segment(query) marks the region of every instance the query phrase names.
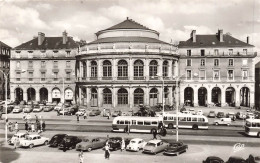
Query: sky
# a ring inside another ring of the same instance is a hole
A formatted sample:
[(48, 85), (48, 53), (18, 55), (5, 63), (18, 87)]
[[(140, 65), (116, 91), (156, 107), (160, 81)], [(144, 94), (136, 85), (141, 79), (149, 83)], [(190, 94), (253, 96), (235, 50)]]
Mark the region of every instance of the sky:
[(151, 29), (157, 30), (160, 34), (160, 40), (168, 42), (178, 43), (178, 41), (183, 41), (189, 38), (191, 30), (195, 29), (197, 34), (215, 34), (219, 29), (223, 29), (223, 33), (229, 33), (234, 37), (246, 42), (246, 37), (250, 35), (250, 43), (256, 46), (256, 51), (260, 52), (260, 0), (68, 0), (64, 1), (58, 0), (0, 0), (0, 40), (12, 47), (15, 47), (30, 40), (40, 32), (44, 32), (46, 37), (51, 36), (62, 36), (62, 33), (65, 29), (70, 37), (71, 36), (76, 40), (84, 39), (88, 42), (95, 40), (95, 33), (100, 30), (108, 28), (123, 21), (128, 17), (141, 24), (146, 26)]

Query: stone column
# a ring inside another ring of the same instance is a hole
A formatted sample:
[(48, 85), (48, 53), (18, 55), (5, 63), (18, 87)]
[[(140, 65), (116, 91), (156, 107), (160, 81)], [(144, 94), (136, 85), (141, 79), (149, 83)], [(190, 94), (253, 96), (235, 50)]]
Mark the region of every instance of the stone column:
[(12, 89), (10, 89), (10, 97), (11, 101), (15, 101), (15, 96), (16, 98), (15, 91)]
[(52, 89), (48, 89), (47, 87), (48, 91), (48, 102), (52, 102)]
[(86, 96), (87, 94), (86, 100), (87, 106), (90, 107), (91, 91), (89, 87), (86, 87)]
[(149, 88), (148, 84), (145, 88), (144, 93), (144, 105), (149, 105)]
[(146, 81), (149, 81), (149, 64), (150, 60), (149, 59), (145, 59), (144, 62), (144, 74)]
[(36, 95), (35, 99), (36, 101), (40, 101), (40, 94), (38, 89), (35, 89), (35, 97)]
[(27, 90), (25, 88), (23, 91), (23, 100), (27, 101), (28, 102)]
[(238, 106), (236, 107), (240, 106), (240, 99), (241, 101), (240, 96), (240, 89), (235, 89), (235, 106)]
[(78, 90), (79, 95), (78, 96), (79, 100), (78, 100), (80, 105), (84, 105), (82, 103), (82, 90), (81, 89), (83, 88), (79, 87), (78, 86), (79, 92)]
[(103, 100), (102, 88), (100, 87), (97, 88), (98, 100), (98, 108), (100, 108), (102, 106)]
[(118, 70), (117, 67), (117, 61), (118, 60), (114, 59), (112, 61), (112, 72), (113, 70), (112, 75), (113, 73), (112, 77), (113, 75), (113, 80), (117, 80), (117, 75), (118, 77), (117, 70)]
[(174, 68), (175, 73), (174, 71), (174, 76), (179, 76), (179, 61), (176, 60), (175, 63), (175, 70)]
[(169, 91), (168, 98), (169, 96), (169, 105), (173, 105), (173, 97), (172, 88), (174, 87), (168, 87)]
[(90, 76), (91, 67), (90, 66), (90, 61), (88, 59), (86, 62), (86, 67), (87, 69), (86, 74), (87, 72), (86, 80), (89, 80)]
[(129, 88), (129, 103), (130, 109), (132, 109), (134, 105), (134, 101), (133, 98), (134, 98), (133, 95), (134, 97), (133, 92), (133, 88), (131, 85)]
[(211, 104), (212, 102), (212, 92), (210, 88), (207, 88), (207, 100), (208, 104)]
[(185, 86), (184, 85), (180, 85), (180, 88), (176, 87), (175, 90), (176, 88), (176, 95), (175, 100), (176, 104), (178, 104), (182, 106), (184, 103), (184, 98), (185, 100), (184, 95)]
[(250, 104), (250, 108), (251, 107), (255, 106), (255, 90), (253, 88), (255, 88), (254, 86), (252, 89), (251, 87), (250, 90), (250, 102), (249, 100)]
[(114, 109), (116, 107), (116, 103), (118, 101), (116, 100), (117, 98), (116, 93), (116, 89), (113, 85), (112, 90), (112, 105)]
[(157, 87), (158, 91), (158, 102), (161, 103), (162, 103), (163, 97), (162, 99), (163, 94), (162, 85), (159, 87)]
[(83, 66), (81, 61), (79, 61), (79, 69), (78, 78), (79, 76), (81, 81), (82, 75)]
[(163, 64), (163, 59), (159, 59), (158, 62), (157, 73), (161, 75), (162, 77), (163, 75), (163, 70), (162, 72)]
[(169, 76), (171, 80), (172, 78), (172, 62), (174, 61), (170, 60), (169, 59), (168, 66), (168, 78)]
[(223, 88), (221, 88), (221, 106), (226, 106), (226, 90)]
[(193, 88), (194, 92), (194, 100), (193, 103), (194, 101), (194, 106), (198, 106), (198, 89), (197, 88)]
[(130, 81), (134, 80), (133, 79), (133, 65), (132, 61), (133, 61), (131, 57), (129, 60), (128, 66), (129, 78)]

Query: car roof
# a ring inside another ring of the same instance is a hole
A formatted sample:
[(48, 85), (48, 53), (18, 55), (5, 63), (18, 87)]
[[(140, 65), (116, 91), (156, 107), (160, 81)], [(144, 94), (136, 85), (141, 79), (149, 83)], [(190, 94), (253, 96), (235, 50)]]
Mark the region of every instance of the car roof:
[(134, 138), (134, 139), (129, 140), (131, 141), (142, 141), (144, 139), (138, 138)]
[(163, 140), (150, 140), (149, 143), (153, 143), (156, 144), (162, 141)]
[(26, 133), (15, 133), (17, 134), (13, 134), (16, 135), (24, 135)]
[(219, 157), (215, 156), (210, 156), (206, 158), (209, 159), (213, 159), (224, 160)]
[(35, 134), (31, 134), (33, 135), (29, 135), (27, 136), (34, 137), (39, 136), (41, 135)]

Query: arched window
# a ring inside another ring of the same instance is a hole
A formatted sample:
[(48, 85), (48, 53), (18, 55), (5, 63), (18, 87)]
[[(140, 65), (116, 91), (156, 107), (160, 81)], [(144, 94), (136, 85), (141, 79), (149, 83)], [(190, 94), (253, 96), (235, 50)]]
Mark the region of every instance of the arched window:
[(137, 88), (136, 90), (135, 88), (134, 95), (134, 104), (137, 105), (143, 104), (144, 92), (141, 88)]
[(97, 77), (97, 62), (95, 61), (91, 61), (91, 77)]
[(144, 72), (144, 63), (140, 60), (136, 60), (134, 63), (134, 80), (142, 80), (144, 75), (143, 70)]
[(110, 61), (106, 60), (103, 62), (103, 77), (111, 77), (112, 75), (112, 66)]
[(126, 61), (124, 60), (120, 60), (118, 63), (118, 79), (121, 80), (127, 80), (128, 72), (128, 65)]
[(94, 88), (92, 88), (91, 91), (91, 106), (96, 107), (98, 104), (98, 97), (97, 90)]
[(158, 90), (156, 88), (152, 88), (150, 91), (149, 98), (150, 96), (150, 106), (153, 106), (157, 105), (158, 101), (158, 96), (157, 98), (158, 94)]
[(163, 77), (167, 77), (168, 75), (168, 61), (164, 61), (163, 64)]
[(157, 76), (157, 68), (158, 64), (157, 61), (154, 60), (150, 62), (149, 69), (149, 75), (150, 77), (154, 77)]
[(118, 104), (120, 105), (124, 105), (128, 104), (128, 93), (126, 89), (122, 88), (118, 90)]
[(112, 93), (110, 89), (106, 88), (104, 89), (103, 90), (103, 104), (112, 104)]

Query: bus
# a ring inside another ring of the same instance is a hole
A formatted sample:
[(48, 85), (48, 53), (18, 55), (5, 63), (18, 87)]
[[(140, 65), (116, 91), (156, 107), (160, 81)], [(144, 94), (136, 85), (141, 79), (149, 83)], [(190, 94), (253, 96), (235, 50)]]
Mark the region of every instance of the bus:
[[(185, 114), (179, 113), (178, 116), (178, 128), (184, 128), (201, 129), (208, 129), (208, 118), (206, 116), (200, 115)], [(176, 120), (177, 115), (175, 114), (165, 114), (163, 118), (164, 125), (170, 129), (176, 128)]]
[(149, 133), (153, 133), (154, 130), (158, 131), (159, 123), (163, 124), (163, 118), (161, 117), (148, 117), (130, 116), (119, 116), (115, 118), (114, 119), (112, 123), (112, 130), (115, 132), (138, 132)]
[(260, 138), (260, 119), (248, 119), (246, 120), (245, 129), (245, 134), (249, 136), (258, 136), (256, 137)]

